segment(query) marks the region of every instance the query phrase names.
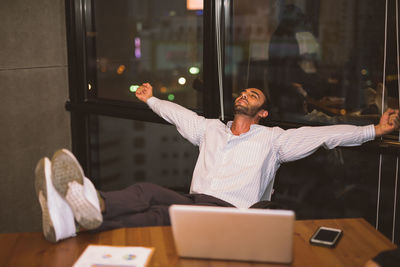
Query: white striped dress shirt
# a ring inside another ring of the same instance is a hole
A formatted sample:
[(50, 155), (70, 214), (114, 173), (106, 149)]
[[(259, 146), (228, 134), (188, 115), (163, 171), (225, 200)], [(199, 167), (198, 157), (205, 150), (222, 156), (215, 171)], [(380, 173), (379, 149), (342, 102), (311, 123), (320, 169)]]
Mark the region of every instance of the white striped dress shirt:
[(311, 154), (321, 146), (331, 149), (337, 146), (355, 146), (375, 138), (375, 130), (373, 125), (363, 126), (341, 125), (314, 127), (303, 127), (296, 129), (284, 130), (278, 127), (267, 127), (260, 125), (253, 124), (249, 131), (238, 136), (233, 135), (230, 129), (232, 122), (228, 122), (227, 126), (218, 119), (207, 119), (198, 115), (194, 112), (174, 103), (152, 97), (146, 102), (154, 112), (175, 126), (181, 135), (193, 144), (199, 147), (199, 154), (192, 178), (190, 193), (200, 193), (210, 195), (231, 203), (237, 207), (246, 208), (263, 199), (268, 200), (271, 196), (271, 191), (276, 172), (282, 163), (301, 159)]

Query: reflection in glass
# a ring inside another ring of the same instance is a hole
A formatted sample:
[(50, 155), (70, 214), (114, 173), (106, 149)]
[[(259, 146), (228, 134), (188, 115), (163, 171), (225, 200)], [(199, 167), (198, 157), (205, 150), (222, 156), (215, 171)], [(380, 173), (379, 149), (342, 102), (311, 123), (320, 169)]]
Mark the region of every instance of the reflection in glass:
[[(194, 68), (202, 70), (203, 46), (203, 14), (200, 6), (194, 2), (183, 0), (173, 0), (169, 1), (159, 0), (144, 1), (138, 0), (124, 0), (112, 1), (99, 0), (93, 1), (95, 18), (94, 23), (95, 34), (88, 35), (88, 38), (93, 38), (96, 60), (91, 64), (96, 65), (96, 93), (95, 97), (115, 100), (130, 101), (138, 101), (134, 96), (134, 88), (144, 82), (149, 82), (153, 85), (155, 95), (162, 99), (170, 99), (169, 95), (173, 95), (175, 99), (171, 100), (190, 108), (197, 108), (201, 106), (201, 88), (192, 85), (196, 81), (201, 79), (202, 73), (189, 71)], [(182, 79), (186, 80), (182, 84)]]
[[(361, 1), (322, 1), (318, 0), (308, 1), (297, 0), (291, 1), (257, 0), (250, 6), (246, 0), (235, 0), (232, 11), (233, 16), (227, 27), (226, 44), (226, 63), (225, 70), (227, 89), (231, 91), (232, 99), (244, 88), (251, 87), (261, 88), (270, 97), (273, 107), (270, 113), (270, 119), (292, 122), (326, 124), (348, 123), (355, 124), (364, 124), (376, 122), (382, 110), (388, 107), (397, 108), (398, 93), (396, 84), (391, 79), (396, 70), (389, 68), (386, 78), (385, 99), (384, 107), (382, 107), (382, 85), (385, 3), (373, 0)], [(395, 49), (388, 48), (388, 57), (395, 57)], [(394, 25), (394, 16), (389, 16), (389, 24)]]
[(379, 159), (379, 155), (372, 153), (364, 153), (347, 149), (342, 149), (338, 148), (331, 150), (326, 150), (321, 148), (314, 154), (304, 159), (282, 165), (277, 174), (275, 187), (274, 200), (284, 204), (291, 208), (296, 210), (296, 218), (301, 219), (332, 218), (357, 217), (362, 217), (369, 221), (372, 225), (375, 224), (376, 212)]

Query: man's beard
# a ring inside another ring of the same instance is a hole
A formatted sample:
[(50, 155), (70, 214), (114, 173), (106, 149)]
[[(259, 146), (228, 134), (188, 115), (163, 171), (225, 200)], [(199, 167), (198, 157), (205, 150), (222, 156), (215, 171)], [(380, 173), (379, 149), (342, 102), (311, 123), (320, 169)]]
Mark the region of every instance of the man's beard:
[(260, 107), (256, 108), (257, 107), (253, 107), (251, 108), (238, 105), (235, 104), (234, 107), (234, 114), (240, 114), (245, 115), (251, 117), (255, 117), (257, 114), (261, 109)]

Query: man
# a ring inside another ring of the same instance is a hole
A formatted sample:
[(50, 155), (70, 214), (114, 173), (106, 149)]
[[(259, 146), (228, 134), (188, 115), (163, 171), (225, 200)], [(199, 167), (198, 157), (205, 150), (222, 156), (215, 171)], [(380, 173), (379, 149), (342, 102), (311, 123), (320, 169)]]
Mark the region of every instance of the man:
[[(51, 161), (45, 158), (39, 162), (36, 171), (36, 188), (43, 215), (43, 231), (46, 238), (53, 242), (75, 235), (74, 218), (82, 228), (102, 230), (124, 227), (163, 225), (170, 225), (168, 207), (173, 204), (206, 205), (248, 208), (263, 199), (269, 199), (275, 174), (281, 163), (295, 160), (308, 156), (321, 146), (331, 149), (337, 146), (359, 145), (374, 138), (391, 132), (399, 127), (399, 111), (388, 110), (382, 117), (378, 125), (361, 126), (341, 125), (318, 127), (304, 127), (285, 131), (278, 127), (267, 127), (258, 125), (259, 120), (268, 116), (266, 105), (267, 99), (260, 89), (252, 88), (244, 89), (235, 101), (234, 106), (235, 115), (233, 120), (226, 125), (217, 119), (207, 119), (174, 103), (153, 97), (151, 84), (146, 83), (139, 87), (136, 93), (137, 98), (146, 103), (155, 113), (176, 126), (181, 135), (199, 148), (199, 155), (193, 175), (189, 194), (180, 194), (153, 184), (145, 183), (135, 184), (121, 191), (97, 192), (85, 176), (78, 162), (70, 152), (64, 149), (56, 152)], [(62, 212), (57, 207), (63, 208), (67, 212)]]

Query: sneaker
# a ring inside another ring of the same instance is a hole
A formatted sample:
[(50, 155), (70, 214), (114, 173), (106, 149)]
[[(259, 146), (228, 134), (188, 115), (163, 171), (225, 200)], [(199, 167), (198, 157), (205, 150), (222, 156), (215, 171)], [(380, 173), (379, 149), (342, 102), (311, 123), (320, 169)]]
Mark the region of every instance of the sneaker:
[(36, 164), (35, 175), (35, 188), (42, 212), (42, 229), (46, 240), (54, 243), (62, 239), (72, 237), (76, 235), (76, 230), (74, 216), (71, 209), (64, 199), (62, 199), (53, 186), (52, 182), (51, 161), (47, 158), (43, 158)]
[(86, 177), (84, 177), (84, 185), (83, 183), (84, 190), (84, 194), (87, 199), (97, 210), (101, 212), (100, 204), (97, 191), (95, 187), (91, 181)]
[(53, 174), (52, 178), (53, 184), (58, 193), (64, 198), (71, 208), (75, 218), (79, 225), (88, 230), (97, 228), (102, 224), (102, 215), (99, 206), (99, 202), (96, 191), (94, 187), (87, 178), (85, 178), (82, 168), (77, 160), (71, 152), (65, 149), (62, 149), (55, 152), (52, 159), (52, 168)]

